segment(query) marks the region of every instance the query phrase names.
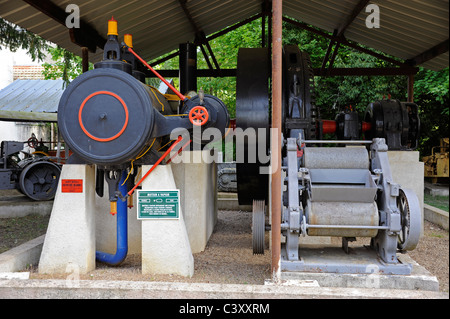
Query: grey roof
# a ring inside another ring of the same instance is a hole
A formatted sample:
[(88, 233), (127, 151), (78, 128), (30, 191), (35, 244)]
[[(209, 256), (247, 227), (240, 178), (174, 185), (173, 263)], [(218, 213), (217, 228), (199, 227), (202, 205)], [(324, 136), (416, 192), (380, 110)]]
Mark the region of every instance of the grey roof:
[[(179, 43), (193, 41), (195, 32), (178, 0), (52, 0), (52, 2), (64, 10), (68, 4), (77, 4), (80, 9), (81, 19), (92, 27), (101, 35), (106, 37), (107, 21), (113, 16), (119, 23), (119, 32), (121, 36), (126, 33), (133, 34), (135, 49), (147, 60), (151, 60), (178, 48)], [(381, 29), (368, 29), (364, 23), (368, 14), (363, 9), (344, 33), (346, 38), (402, 59), (412, 59), (448, 39), (449, 31), (449, 0), (379, 0), (375, 2), (380, 7), (381, 19)], [(187, 0), (186, 5), (196, 25), (208, 35), (212, 34), (224, 28), (261, 12), (263, 0)], [(283, 0), (283, 11), (285, 15), (315, 26), (329, 32), (340, 27), (361, 0)], [(42, 36), (46, 39), (62, 46), (77, 54), (81, 54), (81, 49), (71, 42), (67, 28), (23, 1), (13, 0), (0, 0), (0, 16)], [(448, 51), (423, 64), (424, 67), (437, 70), (447, 67), (449, 63)], [(89, 56), (94, 62), (101, 59), (101, 49)]]
[(63, 80), (17, 80), (12, 83), (0, 91), (0, 120), (19, 121), (31, 121), (35, 122), (39, 121), (52, 122), (57, 122), (57, 113), (59, 101), (63, 91)]

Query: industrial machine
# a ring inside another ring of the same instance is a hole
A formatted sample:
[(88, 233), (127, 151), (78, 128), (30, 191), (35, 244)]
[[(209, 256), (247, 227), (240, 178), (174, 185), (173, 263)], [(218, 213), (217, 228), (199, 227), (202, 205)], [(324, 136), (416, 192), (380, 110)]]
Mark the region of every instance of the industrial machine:
[[(94, 69), (79, 76), (65, 89), (60, 101), (58, 111), (58, 124), (63, 139), (73, 153), (68, 162), (70, 164), (95, 164), (97, 168), (96, 188), (99, 196), (103, 196), (103, 181), (108, 183), (112, 214), (117, 211), (117, 201), (122, 202), (125, 197), (129, 197), (139, 184), (135, 185), (136, 167), (161, 163), (177, 143), (184, 144), (190, 141), (194, 128), (201, 130), (213, 127), (224, 133), (229, 124), (229, 116), (225, 104), (215, 96), (200, 93), (190, 97), (184, 96), (147, 64), (133, 49), (131, 35), (125, 35), (122, 43), (118, 41), (117, 21), (112, 19), (108, 21), (108, 34), (102, 61), (95, 64)], [(145, 83), (145, 69), (141, 67), (144, 65), (157, 75), (176, 95), (177, 103), (169, 102), (168, 97)], [(124, 171), (126, 176), (127, 195), (123, 195), (117, 188)], [(181, 135), (186, 131), (190, 132), (191, 136), (184, 137), (182, 142)], [(195, 141), (205, 145), (209, 140)]]
[[(54, 161), (54, 157), (50, 156), (46, 153), (42, 141), (40, 143), (34, 135), (27, 142), (13, 141), (2, 141), (0, 151), (0, 189), (17, 189), (30, 198), (37, 201), (53, 200), (56, 192), (60, 174), (61, 166)], [(37, 151), (32, 154), (23, 152), (24, 144), (26, 144)], [(24, 153), (24, 159), (20, 158), (19, 153)]]
[[(396, 254), (398, 250), (404, 251), (414, 249), (418, 242), (421, 229), (421, 213), (418, 198), (412, 191), (402, 188), (393, 180), (387, 150), (407, 150), (416, 148), (420, 125), (417, 105), (389, 99), (369, 104), (362, 120), (356, 111), (350, 110), (338, 114), (334, 120), (321, 119), (319, 110), (314, 104), (314, 83), (309, 57), (296, 46), (284, 46), (283, 74), (282, 137), (282, 190), (281, 231), (285, 240), (281, 252), (281, 270), (359, 273), (367, 272), (366, 265), (358, 265), (350, 261), (341, 263), (319, 261), (305, 262), (306, 251), (299, 244), (299, 237), (304, 236), (342, 237), (342, 246), (348, 253), (348, 242), (360, 237), (370, 237), (370, 249), (376, 253), (382, 264), (380, 271), (387, 274), (409, 274), (412, 266), (399, 263)], [(243, 129), (254, 128), (259, 138), (253, 140), (237, 139), (237, 149), (242, 148), (246, 153), (254, 149), (269, 151), (269, 130), (270, 126), (269, 93), (270, 60), (267, 49), (240, 49), (238, 57), (236, 116), (236, 126)], [(260, 159), (255, 162), (245, 161), (237, 164), (237, 184), (239, 203), (253, 205), (253, 253), (264, 254), (265, 208), (269, 191), (269, 174), (260, 174), (270, 163)], [(324, 134), (335, 134), (336, 140), (323, 140)]]
[(439, 178), (449, 178), (449, 137), (440, 139), (440, 145), (432, 147), (432, 154), (428, 156), (425, 156), (421, 159), (424, 163), (424, 176), (427, 178), (431, 178), (432, 183), (437, 183)]

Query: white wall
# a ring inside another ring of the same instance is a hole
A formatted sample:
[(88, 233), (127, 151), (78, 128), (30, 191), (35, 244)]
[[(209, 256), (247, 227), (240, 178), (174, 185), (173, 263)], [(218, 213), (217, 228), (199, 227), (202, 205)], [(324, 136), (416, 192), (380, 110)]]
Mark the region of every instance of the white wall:
[[(7, 86), (13, 82), (13, 70), (14, 60), (12, 52), (2, 47), (0, 51), (0, 90)], [(18, 131), (15, 123), (11, 122), (0, 121), (0, 141), (7, 140), (13, 140), (17, 139), (18, 135)]]

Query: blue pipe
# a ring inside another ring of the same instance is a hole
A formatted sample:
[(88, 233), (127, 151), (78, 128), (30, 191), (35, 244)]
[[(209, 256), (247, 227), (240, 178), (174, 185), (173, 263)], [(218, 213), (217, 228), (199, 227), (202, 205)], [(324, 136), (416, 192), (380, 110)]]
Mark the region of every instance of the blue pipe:
[[(96, 251), (96, 259), (101, 262), (114, 266), (118, 265), (125, 260), (128, 250), (128, 241), (127, 208), (127, 200), (123, 201), (118, 197), (117, 204), (117, 246), (115, 254), (111, 254), (99, 251)], [(127, 175), (124, 169), (118, 188), (124, 197), (127, 195), (127, 182), (122, 186)]]

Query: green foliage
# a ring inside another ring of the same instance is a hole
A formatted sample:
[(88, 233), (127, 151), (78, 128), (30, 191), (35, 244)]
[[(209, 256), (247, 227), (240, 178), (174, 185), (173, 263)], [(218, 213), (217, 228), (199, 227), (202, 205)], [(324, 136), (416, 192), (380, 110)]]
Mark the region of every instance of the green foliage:
[[(64, 80), (64, 84), (66, 85), (82, 73), (82, 58), (63, 48), (58, 46), (54, 47), (50, 47), (48, 51), (51, 55), (53, 61), (57, 61), (54, 63), (44, 63), (43, 65), (44, 69), (43, 74), (45, 79), (60, 79)], [(89, 69), (93, 69), (93, 65), (91, 62)]]
[[(362, 119), (367, 107), (371, 102), (389, 97), (405, 101), (407, 97), (407, 78), (403, 76), (348, 76), (344, 77), (315, 77), (315, 103), (320, 109), (322, 119), (333, 119), (337, 113), (350, 105), (360, 113)], [(437, 72), (421, 68), (415, 79), (415, 101), (419, 106), (422, 130), (419, 149), (422, 155), (427, 155), (432, 146), (439, 144), (439, 138), (448, 136), (449, 96), (449, 68)], [(261, 18), (211, 41), (210, 44), (221, 68), (236, 68), (238, 49), (244, 47), (261, 47)], [(329, 40), (311, 32), (299, 29), (288, 23), (283, 23), (283, 44), (291, 44), (298, 45), (302, 51), (308, 52), (313, 67), (317, 68), (321, 66), (329, 44)], [(230, 112), (231, 118), (235, 117), (235, 88), (236, 82), (234, 78), (198, 78), (198, 89), (202, 88), (207, 93), (216, 95), (225, 102)], [(345, 46), (340, 46), (333, 67), (357, 67), (361, 68), (388, 67), (395, 66), (387, 62)], [(157, 67), (161, 69), (178, 69), (178, 58), (176, 57)], [(198, 51), (198, 68), (209, 68), (199, 48)]]
[(28, 55), (29, 54), (33, 61), (37, 60), (42, 61), (45, 57), (47, 49), (48, 51), (49, 46), (48, 42), (42, 38), (14, 24), (7, 21), (0, 17), (0, 51), (3, 45), (8, 48), (13, 52), (15, 52), (19, 49), (27, 50)]
[(421, 68), (419, 73), (415, 76), (414, 91), (415, 101), (419, 106), (419, 111), (421, 126), (421, 138), (419, 142), (419, 149), (422, 156), (431, 155), (431, 147), (439, 145), (441, 138), (449, 136), (449, 69), (448, 67), (440, 71), (432, 71)]
[[(239, 48), (261, 47), (261, 18), (250, 23), (213, 40), (209, 42), (219, 65), (223, 69), (231, 69), (236, 68), (237, 62), (237, 56)], [(199, 78), (197, 83), (198, 89), (203, 89), (205, 93), (214, 95), (221, 99), (227, 106), (230, 113), (231, 118), (235, 118), (236, 94), (236, 79), (231, 77), (229, 78), (211, 78)], [(178, 56), (156, 67), (156, 69), (178, 69), (179, 65)], [(198, 56), (198, 69), (207, 69), (208, 65), (199, 47), (197, 50)], [(174, 83), (178, 85), (178, 79), (174, 79)], [(210, 63), (214, 66), (212, 59), (209, 57)]]

